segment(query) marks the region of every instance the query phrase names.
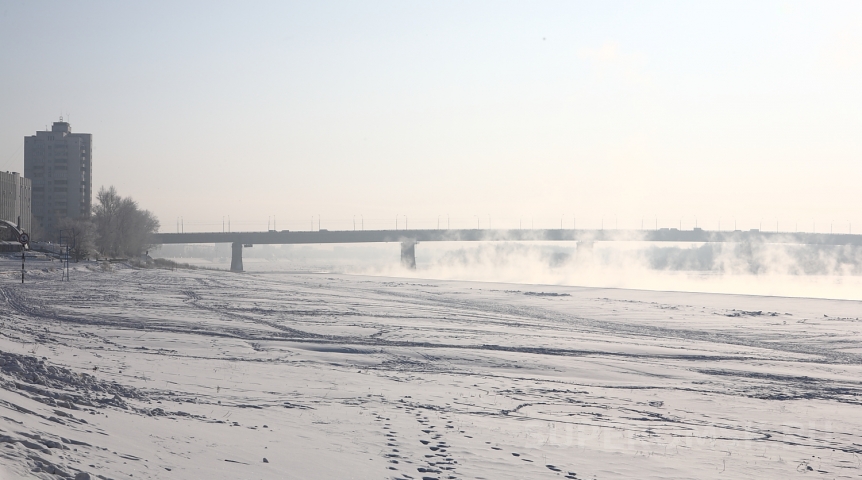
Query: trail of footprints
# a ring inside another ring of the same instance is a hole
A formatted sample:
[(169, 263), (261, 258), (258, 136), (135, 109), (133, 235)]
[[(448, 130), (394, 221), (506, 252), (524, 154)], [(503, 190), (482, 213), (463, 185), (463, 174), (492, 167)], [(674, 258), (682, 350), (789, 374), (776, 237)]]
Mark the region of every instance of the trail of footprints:
[[(389, 462), (388, 470), (400, 472), (392, 480), (417, 480), (414, 476), (405, 472), (405, 470), (413, 471), (414, 465), (419, 477), (423, 480), (447, 480), (458, 479), (456, 470), (458, 463), (448, 451), (451, 446), (443, 439), (445, 430), (439, 431), (437, 425), (432, 425), (427, 415), (420, 409), (405, 407), (405, 413), (412, 413), (419, 424), (422, 435), (419, 443), (429, 451), (420, 462), (420, 467), (399, 450), (398, 433), (392, 430), (391, 419), (372, 412), (376, 421), (382, 422), (389, 451), (383, 455)], [(564, 478), (572, 480), (580, 480), (576, 473), (570, 471), (566, 472), (554, 465), (549, 464), (544, 466), (551, 472)], [(442, 427), (456, 431), (452, 421), (446, 416), (440, 416), (439, 420), (446, 423)], [(511, 456), (525, 462), (533, 463), (533, 460), (526, 458), (520, 453), (512, 452)], [(491, 446), (492, 450), (501, 451), (501, 447)], [(464, 438), (474, 438), (465, 434)], [(484, 442), (490, 446), (492, 442)]]
[[(418, 466), (414, 461), (405, 457), (399, 449), (398, 433), (391, 429), (390, 419), (373, 412), (375, 420), (384, 424), (383, 428), (389, 450), (384, 456), (390, 464), (388, 469), (399, 472), (399, 476), (394, 477), (395, 480), (414, 480), (418, 478), (425, 480), (449, 480), (458, 478), (455, 470), (458, 463), (447, 450), (451, 447), (443, 438), (443, 434), (437, 431), (436, 425), (431, 425), (428, 417), (421, 412), (414, 412), (415, 417), (423, 434), (423, 438), (419, 440), (423, 448), (428, 448), (429, 453), (424, 455)], [(452, 421), (442, 416), (440, 420), (447, 421), (446, 428), (453, 428)], [(413, 467), (417, 473), (417, 477), (405, 472), (405, 470), (413, 471)], [(412, 414), (414, 409), (407, 407), (406, 411)]]

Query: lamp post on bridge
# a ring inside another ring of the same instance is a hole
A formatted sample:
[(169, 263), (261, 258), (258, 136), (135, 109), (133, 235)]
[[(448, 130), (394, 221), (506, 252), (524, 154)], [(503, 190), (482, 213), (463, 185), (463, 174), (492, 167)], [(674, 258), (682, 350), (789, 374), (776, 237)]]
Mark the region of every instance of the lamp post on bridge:
[(480, 228), (480, 219), (478, 215), (475, 215), (473, 216), (477, 218), (477, 230), (481, 229)]

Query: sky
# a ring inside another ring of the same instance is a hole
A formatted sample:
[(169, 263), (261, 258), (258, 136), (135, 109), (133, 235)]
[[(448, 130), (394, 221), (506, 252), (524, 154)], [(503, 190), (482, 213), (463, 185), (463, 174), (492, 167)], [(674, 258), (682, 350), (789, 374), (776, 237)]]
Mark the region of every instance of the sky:
[(479, 2), (106, 2), (60, 2), (0, 0), (0, 170), (23, 171), (23, 139), (64, 116), (75, 132), (93, 133), (94, 188), (112, 185), (158, 216), (164, 232), (175, 231), (180, 216), (185, 231), (220, 231), (229, 216), (233, 231), (271, 228), (301, 230), (364, 228), (420, 228), (540, 228), (615, 228), (694, 227), (862, 233), (862, 2)]

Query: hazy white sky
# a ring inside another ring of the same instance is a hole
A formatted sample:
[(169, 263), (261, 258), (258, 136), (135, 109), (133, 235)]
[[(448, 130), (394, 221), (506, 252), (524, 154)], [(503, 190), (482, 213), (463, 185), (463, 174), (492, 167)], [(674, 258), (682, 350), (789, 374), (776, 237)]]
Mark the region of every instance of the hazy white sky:
[(614, 226), (639, 227), (643, 217), (647, 225), (679, 226), (731, 227), (736, 217), (739, 228), (796, 228), (809, 230), (815, 220), (818, 231), (862, 229), (862, 2), (342, 2), (53, 2), (1, 0), (0, 5), (0, 169), (23, 171), (23, 138), (66, 115), (75, 131), (94, 134), (94, 183), (112, 185), (158, 215), (165, 231), (174, 231), (176, 218), (183, 215), (187, 230), (220, 230), (222, 217), (230, 214), (234, 230), (266, 228), (268, 216), (277, 215), (279, 229), (308, 229), (312, 216), (322, 215), (322, 228), (352, 228), (352, 218), (364, 216), (366, 228), (394, 227), (396, 215), (407, 215), (409, 227), (435, 227), (439, 215), (452, 217), (452, 227), (486, 226), (517, 228), (520, 219), (542, 227), (571, 226), (575, 214), (580, 227)]

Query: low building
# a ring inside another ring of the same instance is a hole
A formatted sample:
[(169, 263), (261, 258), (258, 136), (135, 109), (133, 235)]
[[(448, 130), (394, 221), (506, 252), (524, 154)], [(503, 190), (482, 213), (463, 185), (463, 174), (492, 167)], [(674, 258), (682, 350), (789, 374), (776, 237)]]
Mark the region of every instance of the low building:
[(16, 225), (25, 232), (31, 232), (31, 199), (32, 191), (30, 179), (25, 178), (16, 172), (0, 172), (0, 220), (4, 220)]
[(23, 247), (20, 241), (19, 233), (17, 226), (11, 222), (0, 220), (0, 253), (21, 252)]

